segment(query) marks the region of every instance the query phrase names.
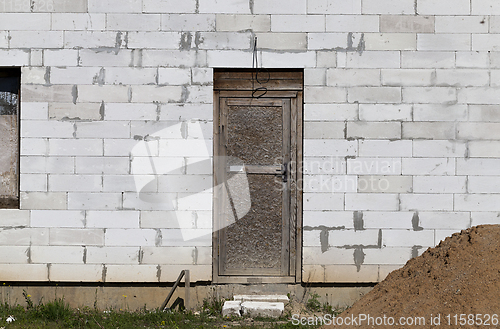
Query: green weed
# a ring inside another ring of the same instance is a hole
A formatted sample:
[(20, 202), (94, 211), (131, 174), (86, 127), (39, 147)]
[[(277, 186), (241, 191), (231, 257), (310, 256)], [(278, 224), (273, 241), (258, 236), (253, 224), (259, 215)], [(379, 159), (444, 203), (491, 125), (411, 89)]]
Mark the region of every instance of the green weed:
[(222, 313), (222, 308), (224, 304), (225, 300), (224, 298), (219, 298), (218, 294), (214, 291), (213, 291), (210, 297), (204, 299), (202, 308), (203, 312), (210, 316), (220, 316)]
[(314, 293), (312, 294), (311, 294), (306, 304), (306, 308), (311, 311), (320, 311), (321, 309), (321, 304), (319, 300), (318, 300), (320, 296), (318, 294)]
[[(27, 306), (11, 306), (6, 303), (0, 305), (0, 328), (11, 329), (114, 329), (135, 329), (139, 328), (158, 329), (207, 329), (224, 328), (255, 329), (259, 328), (274, 329), (296, 328), (287, 318), (275, 319), (259, 318), (255, 319), (243, 318), (226, 319), (222, 317), (221, 311), (224, 301), (215, 294), (203, 302), (203, 311), (194, 313), (190, 311), (162, 311), (158, 309), (148, 310), (144, 307), (136, 311), (120, 310), (109, 310), (103, 311), (92, 307), (72, 308), (62, 299), (57, 299), (53, 301), (35, 303), (30, 295), (24, 290), (23, 295)], [(10, 323), (4, 321), (11, 316), (16, 320)]]

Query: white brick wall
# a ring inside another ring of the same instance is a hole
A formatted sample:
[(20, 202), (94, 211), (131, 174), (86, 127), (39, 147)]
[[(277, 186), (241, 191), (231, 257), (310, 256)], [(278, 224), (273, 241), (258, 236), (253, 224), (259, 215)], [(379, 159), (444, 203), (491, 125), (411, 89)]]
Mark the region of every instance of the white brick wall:
[[(20, 188), (21, 210), (0, 210), (0, 267), (3, 280), (142, 282), (175, 281), (177, 269), (190, 268), (193, 280), (211, 280), (212, 162), (193, 163), (212, 159), (213, 67), (248, 68), (252, 65), (252, 39), (257, 35), (259, 64), (269, 68), (304, 68), (304, 217), (303, 281), (319, 282), (376, 282), (413, 255), (415, 246), (430, 247), (454, 231), (483, 223), (500, 223), (496, 217), (500, 178), (499, 92), (500, 80), (500, 4), (493, 0), (382, 0), (205, 1), (141, 0), (57, 0), (47, 3), (25, 0), (16, 5), (0, 4), (0, 66), (22, 66)], [(363, 248), (364, 260), (354, 258), (355, 248)], [(200, 239), (184, 240), (182, 230)]]

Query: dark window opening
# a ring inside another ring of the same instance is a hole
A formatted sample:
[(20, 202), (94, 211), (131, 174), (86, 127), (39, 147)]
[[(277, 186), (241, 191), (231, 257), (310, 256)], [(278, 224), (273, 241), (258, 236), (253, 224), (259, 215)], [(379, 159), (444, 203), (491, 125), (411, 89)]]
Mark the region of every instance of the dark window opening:
[(20, 97), (20, 68), (0, 68), (0, 165), (0, 208), (4, 209), (6, 208), (15, 209), (19, 208), (19, 119)]

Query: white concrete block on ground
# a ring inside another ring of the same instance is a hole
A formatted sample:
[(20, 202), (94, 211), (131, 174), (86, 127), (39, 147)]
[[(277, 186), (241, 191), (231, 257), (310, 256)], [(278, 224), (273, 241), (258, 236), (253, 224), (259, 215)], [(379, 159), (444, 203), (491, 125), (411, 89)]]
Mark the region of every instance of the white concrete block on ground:
[(252, 317), (258, 317), (256, 316), (266, 317), (277, 318), (281, 316), (284, 310), (284, 303), (278, 302), (274, 303), (258, 302), (251, 302), (250, 301), (241, 303), (242, 311), (243, 309), (243, 314)]
[(225, 301), (225, 302), (222, 308), (222, 316), (224, 317), (241, 316), (242, 311), (241, 302), (242, 301)]

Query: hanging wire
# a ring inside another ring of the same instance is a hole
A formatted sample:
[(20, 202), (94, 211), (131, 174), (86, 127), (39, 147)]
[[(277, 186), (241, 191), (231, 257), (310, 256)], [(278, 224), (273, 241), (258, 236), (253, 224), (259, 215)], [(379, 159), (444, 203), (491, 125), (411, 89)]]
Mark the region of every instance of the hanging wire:
[[(255, 69), (255, 71), (252, 71), (252, 98), (260, 98), (267, 94), (267, 88), (261, 85), (268, 83), (270, 80), (270, 74), (268, 70), (264, 68), (259, 68), (258, 64), (257, 43), (257, 38), (255, 36), (253, 46), (253, 54), (252, 69)], [(255, 82), (257, 82), (260, 86), (255, 89)]]

